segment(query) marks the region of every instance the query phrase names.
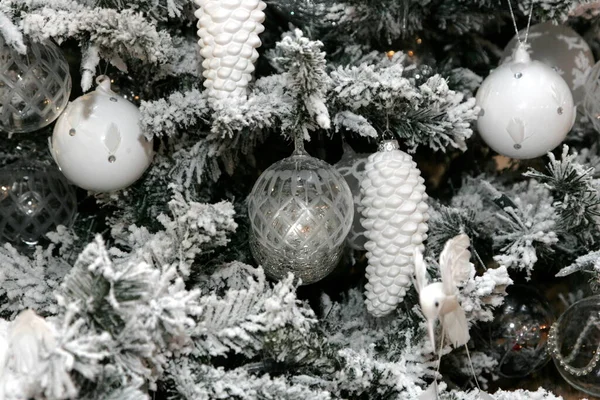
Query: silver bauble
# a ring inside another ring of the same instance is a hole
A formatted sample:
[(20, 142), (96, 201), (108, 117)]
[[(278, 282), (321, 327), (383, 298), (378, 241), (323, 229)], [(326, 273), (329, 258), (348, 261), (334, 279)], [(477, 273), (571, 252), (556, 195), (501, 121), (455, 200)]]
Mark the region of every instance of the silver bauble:
[(22, 133), (36, 131), (50, 124), (62, 113), (68, 102), (71, 89), (71, 78), (69, 72), (69, 66), (64, 56), (59, 48), (51, 42), (38, 43), (26, 41), (27, 47), (27, 54), (20, 54), (0, 36), (0, 130), (11, 133)]
[(251, 250), (255, 258), (269, 276), (276, 279), (283, 279), (291, 272), (305, 284), (313, 283), (327, 276), (337, 265), (342, 255), (345, 239), (351, 227), (354, 213), (352, 193), (345, 180), (332, 166), (301, 151), (296, 151), (293, 155), (272, 165), (257, 180), (248, 199), (248, 209), (251, 226), (250, 239)]
[(69, 184), (57, 168), (38, 162), (20, 162), (0, 168), (0, 241), (7, 241), (16, 245), (24, 244), (29, 245), (35, 245), (42, 236), (59, 225), (70, 226), (75, 216), (77, 204), (75, 188)]

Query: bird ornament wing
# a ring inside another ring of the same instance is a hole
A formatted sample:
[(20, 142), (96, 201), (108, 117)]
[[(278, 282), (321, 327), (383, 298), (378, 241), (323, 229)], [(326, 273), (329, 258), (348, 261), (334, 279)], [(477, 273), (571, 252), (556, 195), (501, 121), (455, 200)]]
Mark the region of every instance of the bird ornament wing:
[(468, 249), (470, 245), (470, 241), (468, 235), (461, 234), (449, 240), (445, 245), (440, 257), (440, 266), (442, 282), (444, 291), (447, 295), (451, 295), (455, 294), (458, 285), (462, 282), (470, 278), (474, 273), (474, 266), (470, 261), (471, 252)]
[(416, 281), (415, 286), (419, 294), (423, 288), (428, 285), (427, 270), (426, 266), (421, 250), (415, 249), (414, 253), (415, 275)]

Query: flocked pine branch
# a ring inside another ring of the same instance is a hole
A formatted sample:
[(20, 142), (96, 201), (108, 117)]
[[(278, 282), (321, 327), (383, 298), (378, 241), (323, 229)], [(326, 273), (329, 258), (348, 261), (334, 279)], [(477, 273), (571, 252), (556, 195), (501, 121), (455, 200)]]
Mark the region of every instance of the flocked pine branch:
[(59, 286), (71, 267), (69, 256), (74, 239), (65, 227), (59, 227), (56, 233), (49, 233), (52, 243), (46, 247), (37, 246), (33, 253), (29, 255), (20, 252), (9, 244), (0, 247), (0, 262), (3, 266), (0, 272), (0, 296), (5, 297), (0, 306), (0, 315), (9, 317), (13, 316), (18, 312), (27, 308), (34, 310), (41, 315), (50, 315), (58, 313), (58, 307), (53, 293)]
[(597, 239), (598, 224), (600, 220), (600, 194), (594, 183), (594, 168), (585, 166), (577, 162), (577, 153), (569, 154), (569, 147), (564, 145), (561, 159), (556, 159), (552, 153), (547, 154), (551, 161), (547, 164), (545, 173), (531, 170), (524, 175), (540, 181), (547, 187), (556, 200), (554, 206), (558, 214), (558, 228), (576, 236), (587, 242), (593, 242)]
[(175, 265), (183, 276), (189, 276), (195, 257), (199, 254), (227, 244), (228, 240), (227, 235), (233, 233), (237, 227), (233, 217), (235, 213), (232, 203), (222, 202), (215, 204), (209, 204), (186, 201), (181, 193), (175, 191), (173, 198), (168, 204), (170, 215), (162, 214), (157, 217), (164, 229), (154, 233), (149, 232), (145, 227), (118, 225), (113, 226), (112, 234), (120, 248), (128, 251), (116, 254), (121, 260), (140, 259), (157, 268), (171, 264)]
[(310, 140), (309, 132), (318, 128), (329, 129), (331, 123), (329, 113), (325, 104), (326, 96), (331, 84), (330, 79), (326, 71), (326, 65), (325, 54), (321, 49), (323, 45), (320, 41), (312, 41), (305, 37), (300, 29), (284, 36), (277, 46), (278, 50), (281, 51), (281, 57), (275, 60), (287, 71), (287, 80), (285, 88), (294, 101), (294, 123), (289, 127), (294, 133), (301, 132), (305, 139)]
[[(415, 86), (413, 82), (406, 74), (401, 58), (395, 58), (390, 63), (387, 59), (378, 64), (363, 64), (357, 67), (340, 67), (332, 72), (333, 86), (331, 101), (337, 113), (349, 111), (365, 118), (381, 132), (391, 130), (412, 152), (419, 146), (427, 146), (436, 151), (451, 147), (466, 150), (465, 142), (472, 134), (471, 124), (477, 117), (477, 109), (474, 98), (465, 99), (465, 95), (449, 89), (446, 79), (436, 74), (419, 86)], [(364, 130), (365, 123), (361, 123), (361, 130)]]
[(497, 215), (501, 225), (493, 238), (495, 247), (499, 250), (499, 254), (495, 256), (495, 260), (509, 268), (513, 268), (525, 271), (529, 277), (537, 261), (543, 256), (554, 252), (554, 246), (558, 243), (558, 239), (556, 223), (557, 219), (556, 211), (553, 205), (553, 199), (548, 189), (534, 181), (514, 185), (511, 199), (515, 206), (507, 206)]
[[(268, 336), (273, 332), (287, 328), (302, 332), (306, 332), (314, 321), (314, 315), (311, 309), (301, 306), (296, 296), (293, 275), (271, 286), (267, 281), (263, 271), (240, 263), (234, 263), (216, 272), (211, 278), (220, 281), (235, 276), (239, 287), (236, 287), (234, 281), (230, 282), (224, 296), (214, 292), (205, 294), (201, 300), (203, 311), (193, 332), (195, 339), (195, 356), (224, 356), (231, 351), (251, 357), (261, 350)], [(241, 274), (246, 279), (238, 279)]]
[(104, 379), (111, 377), (118, 379), (123, 384), (140, 384), (148, 380), (152, 386), (161, 375), (172, 354), (190, 345), (189, 331), (195, 324), (192, 316), (200, 314), (201, 309), (197, 301), (200, 293), (196, 290), (187, 291), (175, 265), (152, 266), (140, 259), (132, 258), (113, 259), (109, 252), (120, 255), (121, 251), (106, 249), (102, 239), (98, 238), (79, 255), (76, 264), (61, 284), (59, 297), (65, 306), (78, 305), (80, 310), (77, 316), (84, 320), (89, 331), (110, 335), (108, 363), (103, 375)]
[[(37, 41), (51, 38), (60, 43), (68, 39), (77, 39), (87, 48), (94, 46), (100, 57), (121, 67), (125, 64), (123, 60), (133, 58), (149, 64), (164, 64), (170, 60), (173, 45), (170, 35), (164, 30), (157, 30), (155, 22), (146, 19), (142, 13), (129, 9), (118, 11), (114, 9), (87, 6), (72, 0), (1, 0), (0, 10), (10, 10), (22, 32)], [(92, 66), (89, 55), (85, 60), (84, 71)], [(89, 72), (85, 77), (84, 88), (88, 88)]]

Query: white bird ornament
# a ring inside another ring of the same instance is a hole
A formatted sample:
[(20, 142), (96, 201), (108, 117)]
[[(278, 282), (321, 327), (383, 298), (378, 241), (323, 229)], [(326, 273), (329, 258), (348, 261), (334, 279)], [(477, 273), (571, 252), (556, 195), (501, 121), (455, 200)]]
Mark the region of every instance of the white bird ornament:
[(430, 283), (428, 282), (426, 265), (420, 250), (415, 250), (414, 255), (416, 281), (415, 285), (418, 292), (421, 309), (427, 320), (428, 333), (432, 344), (434, 353), (436, 352), (435, 329), (435, 322), (439, 318), (442, 324), (443, 330), (454, 347), (465, 345), (470, 339), (467, 319), (458, 299), (458, 285), (475, 275), (474, 265), (469, 261), (471, 255), (469, 251), (470, 241), (467, 235), (460, 234), (447, 242), (440, 256), (441, 282)]

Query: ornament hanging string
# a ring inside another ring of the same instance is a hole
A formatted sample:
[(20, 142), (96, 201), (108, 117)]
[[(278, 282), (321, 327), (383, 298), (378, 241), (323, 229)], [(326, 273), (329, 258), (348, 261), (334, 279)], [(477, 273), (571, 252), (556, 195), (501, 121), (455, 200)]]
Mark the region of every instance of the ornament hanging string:
[(516, 37), (519, 44), (526, 44), (528, 40), (528, 37), (530, 29), (531, 22), (533, 11), (533, 7), (534, 3), (533, 0), (532, 0), (526, 30), (524, 41), (521, 41), (521, 40), (516, 20), (512, 6), (511, 1), (512, 0), (507, 0), (512, 20), (516, 33)]

